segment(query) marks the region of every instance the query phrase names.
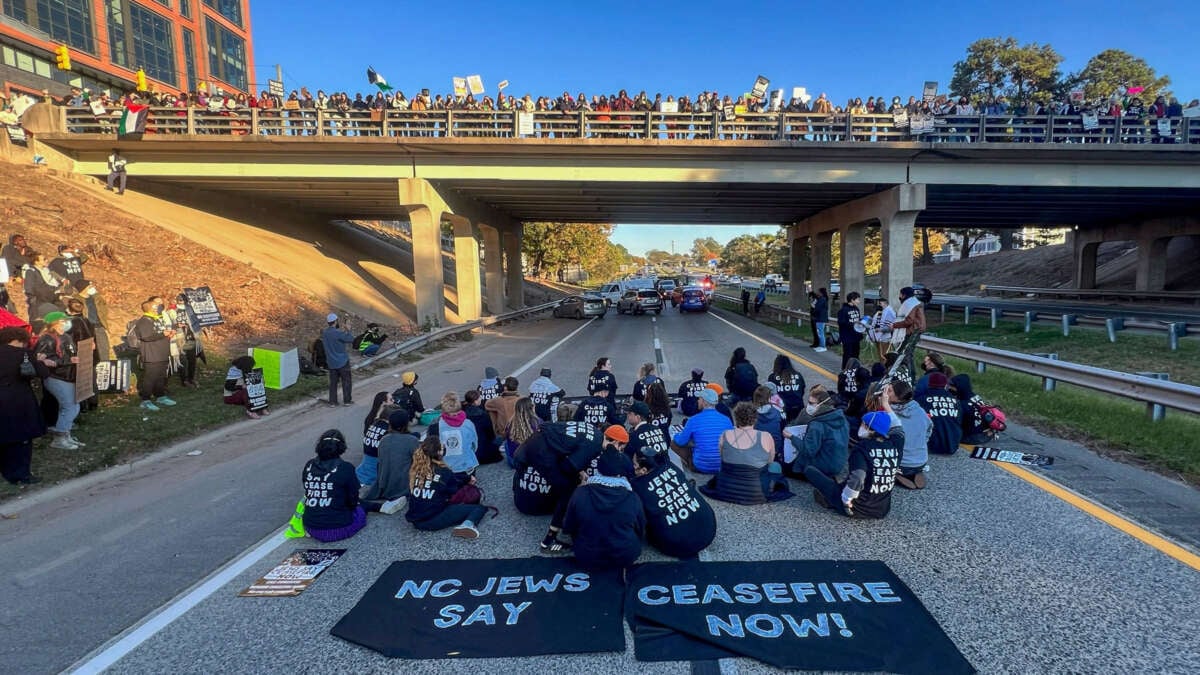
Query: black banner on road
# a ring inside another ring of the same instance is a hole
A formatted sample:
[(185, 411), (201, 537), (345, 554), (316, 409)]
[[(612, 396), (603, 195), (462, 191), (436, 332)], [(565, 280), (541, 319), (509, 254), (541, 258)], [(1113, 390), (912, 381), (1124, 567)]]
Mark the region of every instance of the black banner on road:
[(551, 654), (624, 651), (625, 643), (621, 620), (622, 586), (617, 574), (585, 572), (568, 559), (530, 558), (394, 562), (365, 594), (355, 607), (334, 626), (330, 634), (394, 657), (412, 659), (443, 658), (518, 657)]
[(908, 587), (881, 561), (769, 561), (765, 562), (650, 563), (637, 566), (628, 578), (625, 614), (634, 634), (636, 658), (641, 661), (672, 661), (703, 660), (744, 656), (784, 669), (851, 671), (885, 671), (895, 673), (974, 673), (974, 669)]
[(207, 285), (196, 288), (184, 288), (183, 292), (187, 301), (187, 311), (193, 330), (197, 331), (205, 327), (223, 324), (224, 321), (211, 290)]

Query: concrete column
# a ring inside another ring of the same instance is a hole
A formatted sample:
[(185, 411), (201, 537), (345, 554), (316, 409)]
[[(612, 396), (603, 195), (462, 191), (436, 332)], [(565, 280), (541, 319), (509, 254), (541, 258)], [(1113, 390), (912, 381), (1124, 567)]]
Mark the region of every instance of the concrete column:
[(800, 237), (789, 237), (790, 246), (789, 285), (789, 308), (794, 309), (808, 308), (805, 284), (808, 279), (809, 271), (809, 253), (810, 237), (804, 236)]
[(882, 265), (881, 276), (883, 296), (893, 303), (898, 303), (900, 287), (911, 286), (913, 279), (913, 255), (914, 227), (919, 211), (898, 211), (880, 218), (882, 245)]
[(1096, 288), (1097, 266), (1097, 255), (1100, 242), (1080, 242), (1077, 235), (1074, 247), (1075, 267), (1075, 287), (1079, 289), (1092, 289)]
[(503, 233), (505, 257), (505, 274), (507, 282), (507, 297), (508, 305), (512, 310), (524, 308), (522, 259), (521, 255), (523, 232), (523, 224), (518, 222)]
[(1138, 240), (1135, 290), (1142, 291), (1159, 291), (1165, 288), (1168, 247), (1171, 237), (1159, 237), (1157, 238), (1144, 238)]
[(505, 298), (503, 264), (503, 251), (501, 247), (501, 233), (497, 228), (484, 224), (480, 224), (481, 235), (483, 240), (485, 275), (486, 300), (489, 313), (494, 315), (504, 313)]
[(811, 266), (812, 289), (815, 293), (820, 287), (828, 289), (830, 280), (832, 261), (832, 231), (817, 232), (812, 238)]
[(416, 322), (418, 326), (435, 325), (440, 327), (446, 325), (440, 225), (440, 213), (436, 213), (427, 206), (408, 206), (412, 235), (413, 279), (415, 288)]
[(840, 278), (840, 296), (843, 302), (850, 292), (857, 292), (861, 296), (864, 291), (865, 281), (865, 239), (866, 225), (860, 223), (847, 226), (840, 231), (841, 261)]
[(481, 296), (479, 246), (472, 224), (464, 218), (454, 216), (453, 223), (455, 262), (455, 276), (457, 297), (458, 317), (463, 322), (477, 320), (481, 315)]

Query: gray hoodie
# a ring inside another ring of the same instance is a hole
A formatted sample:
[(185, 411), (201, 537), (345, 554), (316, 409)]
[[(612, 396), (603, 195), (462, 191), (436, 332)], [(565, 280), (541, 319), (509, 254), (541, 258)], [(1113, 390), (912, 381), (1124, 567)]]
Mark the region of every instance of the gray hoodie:
[(912, 400), (906, 403), (893, 404), (894, 418), (898, 420), (904, 432), (905, 444), (902, 454), (900, 466), (907, 468), (915, 468), (924, 466), (928, 460), (928, 442), (932, 432), (932, 424), (928, 414), (924, 411), (916, 401)]

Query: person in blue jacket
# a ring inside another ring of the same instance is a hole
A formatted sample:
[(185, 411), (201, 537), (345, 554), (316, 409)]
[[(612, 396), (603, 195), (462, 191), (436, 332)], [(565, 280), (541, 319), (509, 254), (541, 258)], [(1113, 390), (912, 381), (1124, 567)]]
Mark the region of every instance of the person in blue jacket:
[(920, 406), (929, 414), (932, 424), (932, 430), (929, 442), (929, 452), (934, 454), (951, 455), (958, 451), (963, 432), (963, 411), (962, 404), (954, 394), (946, 389), (950, 380), (945, 374), (938, 372), (929, 373), (927, 382), (928, 388), (924, 395), (916, 398)]
[(597, 473), (575, 491), (570, 500), (563, 523), (563, 531), (572, 536), (575, 557), (582, 567), (592, 569), (620, 569), (633, 564), (640, 555), (646, 527), (646, 518), (640, 498), (633, 493), (631, 485), (624, 475), (629, 460), (616, 448), (607, 448), (601, 454), (597, 462)]
[(722, 433), (734, 427), (730, 419), (716, 410), (720, 398), (713, 388), (706, 388), (700, 392), (700, 412), (688, 419), (682, 430), (672, 438), (672, 448), (680, 457), (685, 467), (700, 473), (715, 474), (719, 472), (721, 465), (719, 444)]
[(474, 474), (479, 462), (477, 454), (478, 446), (478, 437), (474, 424), (468, 420), (456, 393), (448, 392), (441, 399), (441, 413), (438, 423), (438, 436), (445, 451), (444, 460), (446, 464), (458, 477), (460, 481), (464, 481)]
[(804, 475), (807, 468), (811, 466), (828, 475), (839, 476), (845, 474), (849, 444), (849, 428), (845, 413), (837, 408), (833, 397), (824, 386), (818, 384), (810, 387), (805, 414), (800, 417), (799, 421), (807, 420), (807, 430), (801, 438), (785, 430), (783, 434), (785, 440), (791, 443), (797, 454), (791, 465), (791, 474)]

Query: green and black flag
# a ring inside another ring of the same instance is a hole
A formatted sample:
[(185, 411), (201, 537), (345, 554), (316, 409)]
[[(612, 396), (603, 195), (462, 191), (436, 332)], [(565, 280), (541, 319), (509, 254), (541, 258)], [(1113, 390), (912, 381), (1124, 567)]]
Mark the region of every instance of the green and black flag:
[(373, 67), (368, 67), (367, 72), (367, 78), (369, 83), (377, 86), (381, 92), (391, 91), (393, 89), (387, 82), (384, 77), (374, 70)]

